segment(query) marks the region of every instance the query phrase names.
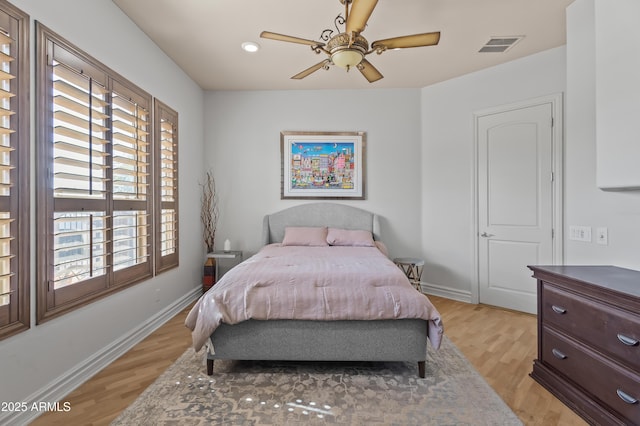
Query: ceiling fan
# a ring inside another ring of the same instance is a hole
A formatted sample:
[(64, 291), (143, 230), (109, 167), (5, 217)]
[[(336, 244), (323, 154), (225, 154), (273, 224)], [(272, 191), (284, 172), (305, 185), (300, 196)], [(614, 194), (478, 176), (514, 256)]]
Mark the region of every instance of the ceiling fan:
[[(328, 70), (332, 64), (349, 70), (355, 66), (370, 83), (380, 80), (384, 76), (364, 57), (374, 52), (381, 55), (385, 50), (437, 45), (440, 37), (440, 32), (434, 32), (403, 36), (374, 41), (369, 49), (369, 43), (361, 34), (364, 30), (378, 0), (339, 0), (345, 7), (345, 16), (339, 15), (335, 18), (334, 24), (338, 34), (333, 37), (333, 30), (325, 29), (319, 38), (327, 43), (264, 31), (259, 36), (263, 38), (308, 45), (317, 54), (324, 53), (329, 57), (290, 78), (295, 79), (302, 79), (320, 69)], [(346, 31), (340, 31), (338, 25), (344, 26)]]

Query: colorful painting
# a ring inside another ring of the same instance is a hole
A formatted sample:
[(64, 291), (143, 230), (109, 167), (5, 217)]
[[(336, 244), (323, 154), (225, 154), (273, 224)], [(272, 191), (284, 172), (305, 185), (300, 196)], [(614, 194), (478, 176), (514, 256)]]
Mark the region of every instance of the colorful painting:
[(364, 182), (363, 178), (364, 164), (364, 132), (281, 132), (282, 173), (282, 198), (317, 198), (364, 199)]

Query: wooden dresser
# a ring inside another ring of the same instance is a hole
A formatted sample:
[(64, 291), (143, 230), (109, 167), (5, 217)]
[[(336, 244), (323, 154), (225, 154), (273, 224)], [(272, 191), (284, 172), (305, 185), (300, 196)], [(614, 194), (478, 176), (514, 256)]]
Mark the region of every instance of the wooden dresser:
[(547, 389), (591, 424), (604, 425), (640, 425), (640, 272), (612, 266), (529, 266), (538, 285), (538, 357), (534, 362), (531, 377)]

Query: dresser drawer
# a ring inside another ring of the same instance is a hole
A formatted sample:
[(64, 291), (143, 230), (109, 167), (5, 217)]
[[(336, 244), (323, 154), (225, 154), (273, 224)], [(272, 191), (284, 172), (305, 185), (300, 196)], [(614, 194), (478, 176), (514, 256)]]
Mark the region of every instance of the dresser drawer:
[(544, 328), (542, 338), (542, 362), (556, 369), (563, 376), (578, 385), (633, 424), (640, 424), (640, 376), (635, 372), (613, 363), (549, 328)]
[(640, 371), (640, 316), (636, 315), (584, 297), (561, 290), (547, 283), (543, 283), (541, 296), (542, 300), (542, 310), (541, 314), (543, 325), (552, 325), (582, 341), (588, 342), (593, 346), (635, 369)]

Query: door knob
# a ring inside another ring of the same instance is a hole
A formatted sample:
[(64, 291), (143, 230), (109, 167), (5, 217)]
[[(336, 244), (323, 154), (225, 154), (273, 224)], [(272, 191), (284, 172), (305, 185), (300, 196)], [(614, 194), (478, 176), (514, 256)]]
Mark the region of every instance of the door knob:
[(481, 237), (485, 237), (486, 238), (494, 236), (494, 234), (488, 234), (487, 232), (483, 232), (481, 235)]

